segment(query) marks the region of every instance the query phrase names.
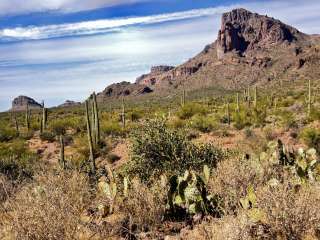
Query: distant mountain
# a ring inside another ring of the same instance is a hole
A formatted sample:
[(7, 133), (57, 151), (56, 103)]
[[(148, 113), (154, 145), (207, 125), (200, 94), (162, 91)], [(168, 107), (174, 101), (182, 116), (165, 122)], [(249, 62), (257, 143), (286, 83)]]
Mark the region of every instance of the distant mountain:
[[(221, 26), (216, 41), (206, 46), (203, 51), (193, 58), (181, 65), (176, 67), (166, 66), (157, 66), (152, 68), (150, 73), (137, 78), (136, 83), (132, 84), (128, 83), (119, 85), (115, 84), (111, 85), (101, 94), (106, 98), (122, 95), (126, 96), (144, 94), (153, 92), (155, 94), (169, 94), (174, 91), (183, 87), (188, 90), (193, 90), (208, 87), (220, 87), (228, 89), (240, 89), (254, 84), (263, 85), (281, 80), (294, 81), (297, 79), (317, 79), (320, 74), (320, 39), (319, 35), (308, 35), (271, 17), (257, 14), (244, 9), (235, 9), (222, 15)], [(140, 91), (132, 91), (131, 88), (136, 89), (140, 89)]]
[(61, 106), (62, 108), (65, 107), (71, 107), (80, 106), (81, 104), (81, 102), (77, 102), (69, 100), (67, 100), (62, 104), (58, 105), (59, 109)]
[(33, 99), (29, 97), (25, 96), (17, 96), (12, 102), (12, 106), (11, 110), (14, 111), (22, 111), (26, 110), (27, 106), (28, 106), (29, 109), (39, 109), (43, 106), (37, 102)]

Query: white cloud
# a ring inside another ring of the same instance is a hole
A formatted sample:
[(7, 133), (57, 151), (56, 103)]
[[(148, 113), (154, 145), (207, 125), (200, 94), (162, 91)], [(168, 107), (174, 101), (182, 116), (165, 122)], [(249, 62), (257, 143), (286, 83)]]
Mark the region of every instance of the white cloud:
[(100, 20), (81, 22), (69, 24), (51, 25), (39, 27), (33, 26), (21, 28), (23, 27), (4, 29), (0, 30), (0, 38), (4, 38), (8, 40), (25, 39), (44, 39), (56, 37), (74, 36), (83, 35), (90, 35), (100, 33), (104, 33), (112, 31), (118, 31), (122, 28), (134, 25), (141, 25), (159, 23), (196, 18), (207, 16), (220, 14), (226, 10), (226, 8), (207, 8), (205, 9), (199, 9), (181, 12), (167, 14), (155, 15), (140, 17), (133, 17), (114, 19), (110, 19)]
[(0, 15), (13, 15), (29, 13), (36, 12), (50, 11), (71, 12), (76, 12), (80, 11), (89, 10), (112, 6), (124, 4), (128, 4), (145, 1), (151, 1), (149, 0), (23, 0), (0, 0)]

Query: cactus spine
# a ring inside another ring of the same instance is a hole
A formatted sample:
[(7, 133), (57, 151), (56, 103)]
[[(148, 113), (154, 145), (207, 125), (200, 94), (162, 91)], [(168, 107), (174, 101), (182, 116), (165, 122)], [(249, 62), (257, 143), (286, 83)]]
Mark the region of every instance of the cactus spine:
[(86, 119), (87, 129), (88, 140), (89, 146), (90, 157), (89, 159), (91, 163), (91, 170), (94, 175), (95, 175), (96, 169), (94, 156), (93, 147), (93, 142), (92, 138), (91, 125), (89, 115), (89, 104), (87, 99), (85, 102)]
[(63, 135), (60, 135), (60, 160), (59, 158), (60, 162), (60, 166), (64, 169), (66, 168), (65, 160), (64, 149), (64, 140)]

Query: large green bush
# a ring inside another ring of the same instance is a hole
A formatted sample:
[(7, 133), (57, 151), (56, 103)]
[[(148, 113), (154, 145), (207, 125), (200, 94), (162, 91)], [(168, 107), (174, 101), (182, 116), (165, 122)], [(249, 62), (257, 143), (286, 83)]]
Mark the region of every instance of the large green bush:
[(165, 121), (159, 120), (153, 120), (149, 122), (142, 128), (134, 133), (132, 137), (133, 142), (132, 149), (132, 160), (127, 164), (127, 171), (133, 175), (137, 175), (146, 182), (151, 181), (150, 178), (159, 176), (165, 172), (168, 174), (178, 173), (180, 174), (189, 169), (200, 170), (205, 163), (211, 167), (215, 167), (218, 161), (223, 158), (224, 155), (222, 151), (209, 144), (196, 145), (189, 141), (185, 135), (176, 130), (169, 130), (166, 125)]
[(10, 141), (11, 140), (18, 136), (18, 134), (16, 130), (12, 128), (5, 126), (0, 126), (0, 142)]
[(184, 119), (188, 119), (197, 114), (205, 114), (207, 111), (205, 107), (199, 104), (195, 103), (188, 103), (184, 105), (177, 114), (179, 118)]
[(0, 174), (6, 175), (10, 179), (15, 180), (19, 180), (32, 177), (36, 164), (37, 158), (36, 154), (34, 154), (28, 151), (24, 141), (22, 140), (14, 140), (13, 142), (0, 144)]

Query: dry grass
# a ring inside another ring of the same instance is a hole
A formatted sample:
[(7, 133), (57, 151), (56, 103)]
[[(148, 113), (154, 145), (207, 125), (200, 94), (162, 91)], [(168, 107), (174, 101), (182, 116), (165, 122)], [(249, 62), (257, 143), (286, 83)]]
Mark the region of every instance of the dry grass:
[(15, 197), (8, 203), (8, 209), (12, 219), (8, 223), (8, 227), (10, 228), (16, 239), (73, 239), (80, 221), (80, 216), (86, 207), (90, 198), (90, 189), (86, 177), (76, 172), (63, 172), (55, 173), (49, 172), (36, 176), (34, 184), (25, 187), (17, 193)]
[(129, 229), (135, 229), (139, 231), (149, 231), (153, 229), (161, 224), (165, 211), (165, 192), (159, 188), (151, 189), (136, 179), (131, 182), (131, 188), (126, 199), (123, 203), (121, 207), (123, 212), (129, 220)]

